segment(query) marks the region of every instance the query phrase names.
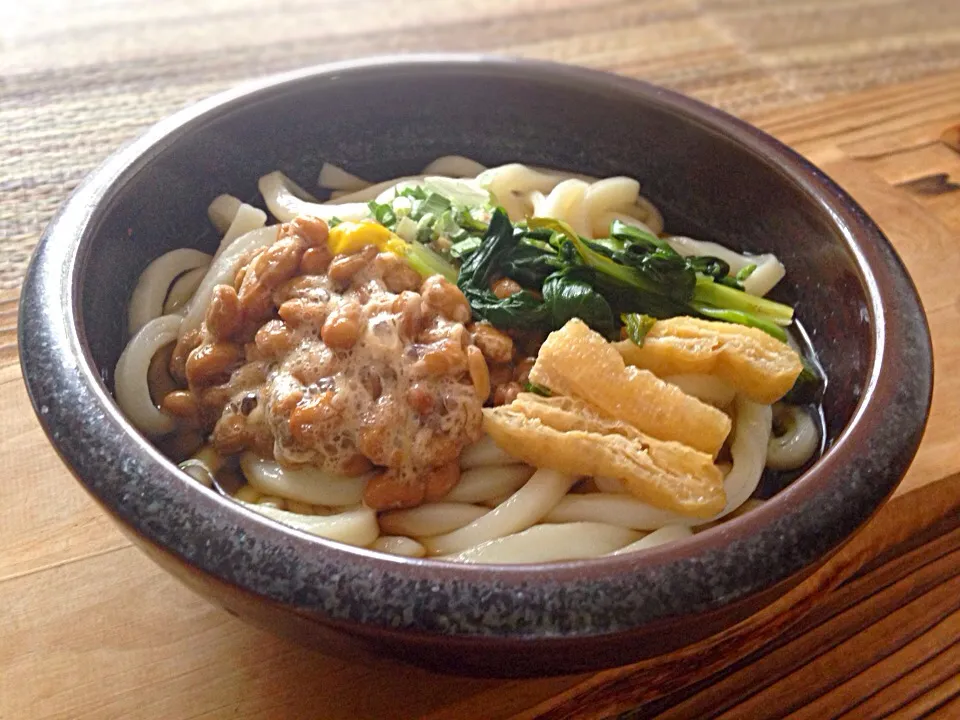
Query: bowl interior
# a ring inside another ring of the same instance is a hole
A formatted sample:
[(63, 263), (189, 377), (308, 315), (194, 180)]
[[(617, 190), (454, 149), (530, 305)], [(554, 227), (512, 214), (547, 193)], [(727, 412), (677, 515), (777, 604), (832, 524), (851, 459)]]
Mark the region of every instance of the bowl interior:
[(345, 84), (336, 74), (288, 83), (259, 94), (256, 102), (222, 108), (179, 129), (175, 143), (162, 142), (128, 170), (128, 175), (101, 204), (95, 227), (80, 251), (76, 290), (81, 322), (81, 338), (107, 387), (124, 342), (125, 308), (138, 275), (151, 260), (174, 247), (192, 246), (211, 251), (217, 242), (205, 214), (208, 203), (224, 191), (261, 205), (255, 182), (263, 174), (280, 168), (307, 189), (314, 188), (321, 164), (328, 160), (372, 181), (417, 172), (429, 161), (443, 154), (463, 154), (490, 165), (517, 161), (604, 176), (623, 174), (639, 179), (643, 192), (664, 212), (667, 230), (719, 242), (746, 251), (777, 253), (789, 272), (775, 296), (795, 306), (831, 382), (823, 405), (829, 436), (834, 439), (851, 419), (870, 369), (873, 333), (866, 286), (852, 251), (824, 205), (808, 194), (767, 157), (654, 96), (645, 98), (624, 95), (617, 87), (488, 73), (477, 67), (456, 73), (433, 66), (392, 72), (358, 72)]
[[(365, 60), (310, 69), (211, 99), (168, 119), (94, 172), (49, 226), (25, 278), (18, 320), (19, 349), (27, 387), (42, 426), (76, 477), (133, 536), (192, 586), (246, 617), (318, 644), (331, 633), (391, 648), (390, 653), (428, 665), (498, 675), (566, 673), (619, 664), (674, 649), (730, 626), (800, 581), (856, 530), (891, 492), (916, 450), (930, 404), (930, 339), (915, 290), (888, 243), (858, 207), (816, 169), (746, 125), (688, 99), (616, 76), (546, 63), (465, 56)], [(207, 204), (226, 191), (259, 204), (256, 180), (279, 168), (310, 189), (324, 160), (374, 180), (415, 172), (440, 154), (465, 154), (488, 164), (518, 161), (599, 175), (633, 175), (666, 216), (668, 229), (756, 252), (775, 251), (789, 269), (778, 298), (795, 304), (830, 380), (824, 405), (827, 428), (836, 446), (788, 489), (754, 512), (680, 542), (631, 555), (547, 565), (473, 566), (387, 556), (283, 528), (192, 482), (137, 436), (109, 397), (113, 370), (125, 341), (126, 307), (137, 277), (151, 260), (178, 246), (212, 250), (217, 240), (206, 218)]]

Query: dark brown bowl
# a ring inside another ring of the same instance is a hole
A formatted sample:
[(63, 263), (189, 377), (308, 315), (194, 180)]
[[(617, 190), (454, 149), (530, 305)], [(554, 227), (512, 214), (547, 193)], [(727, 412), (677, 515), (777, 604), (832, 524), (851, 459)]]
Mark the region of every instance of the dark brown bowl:
[[(548, 63), (463, 56), (427, 56), (329, 65), (268, 79), (204, 101), (169, 118), (111, 157), (83, 183), (48, 228), (28, 270), (20, 308), (20, 358), (32, 402), (52, 443), (86, 489), (152, 557), (192, 587), (224, 607), (264, 627), (332, 652), (373, 651), (445, 671), (501, 676), (570, 673), (621, 664), (681, 647), (729, 626), (768, 603), (825, 560), (866, 521), (896, 486), (914, 455), (928, 414), (933, 366), (928, 329), (915, 289), (889, 243), (853, 200), (813, 166), (769, 136), (721, 112), (661, 88), (603, 73)], [(401, 175), (451, 152), (494, 164), (517, 160), (600, 175), (634, 175), (666, 216), (668, 227), (747, 250), (777, 252), (789, 271), (782, 299), (795, 304), (831, 381), (824, 405), (831, 446), (815, 466), (760, 509), (681, 542), (629, 556), (537, 566), (465, 566), (385, 556), (292, 531), (235, 505), (185, 476), (128, 423), (110, 395), (111, 375), (124, 341), (125, 306), (138, 275), (151, 259), (177, 246), (215, 247), (204, 213), (208, 202), (223, 191), (256, 200), (256, 178), (279, 167), (309, 187), (325, 159), (372, 178)]]

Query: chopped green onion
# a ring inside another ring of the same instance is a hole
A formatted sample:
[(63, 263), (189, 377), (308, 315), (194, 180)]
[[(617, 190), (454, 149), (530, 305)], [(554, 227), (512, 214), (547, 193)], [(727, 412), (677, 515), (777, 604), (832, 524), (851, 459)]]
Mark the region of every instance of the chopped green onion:
[(439, 235), (445, 235), (449, 237), (455, 232), (461, 231), (461, 229), (455, 222), (452, 211), (448, 210), (440, 214), (433, 226), (434, 231)]
[(403, 244), (402, 252), (406, 262), (423, 277), (427, 277), (437, 274), (441, 275), (451, 282), (456, 284), (458, 276), (458, 270), (441, 256), (427, 246), (417, 242)]
[(440, 215), (451, 208), (451, 204), (448, 199), (436, 193), (430, 192), (427, 196), (420, 204), (417, 211), (422, 216), (427, 214)]
[(401, 190), (398, 194), (403, 197), (410, 198), (416, 200), (423, 200), (426, 198), (427, 194), (423, 187), (417, 186), (409, 186)]
[(452, 257), (459, 259), (468, 254), (474, 251), (480, 247), (482, 240), (478, 237), (472, 236), (457, 242), (450, 248), (450, 253)]
[(410, 215), (414, 206), (414, 202), (409, 198), (398, 195), (391, 202), (395, 215), (399, 218), (405, 217)]
[(447, 236), (452, 243), (455, 243), (463, 241), (471, 237), (467, 231), (461, 227), (457, 227), (455, 230), (447, 234)]
[(717, 279), (715, 279), (715, 282), (730, 288), (737, 290), (743, 290), (742, 283), (732, 276), (727, 275), (727, 276)]
[(402, 217), (397, 223), (394, 232), (404, 240), (408, 242), (412, 242), (416, 239), (418, 228), (417, 223), (409, 217)]
[(749, 264), (736, 273), (735, 279), (741, 283), (750, 277), (757, 268), (757, 264)]
[(430, 242), (435, 238), (433, 227), (437, 217), (431, 214), (426, 214), (421, 217), (417, 223), (417, 228), (416, 239), (421, 242)]
[(456, 220), (457, 224), (469, 231), (485, 233), (487, 229), (487, 224), (480, 221), (473, 216), (469, 209), (462, 209), (457, 213)]
[(527, 381), (524, 387), (525, 391), (544, 397), (550, 397), (554, 394), (549, 389), (544, 386), (528, 381)]
[(393, 226), (397, 219), (393, 208), (390, 204), (382, 203), (378, 203), (374, 200), (368, 201), (368, 206), (375, 220), (379, 223), (389, 228)]

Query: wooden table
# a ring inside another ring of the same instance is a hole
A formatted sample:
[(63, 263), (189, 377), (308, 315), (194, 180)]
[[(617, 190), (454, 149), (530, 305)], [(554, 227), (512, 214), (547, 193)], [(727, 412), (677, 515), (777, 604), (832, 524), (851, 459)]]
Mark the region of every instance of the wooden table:
[[(0, 83), (0, 468), (0, 718), (303, 718), (624, 717), (725, 718), (931, 717), (960, 718), (960, 347), (960, 138), (945, 131), (960, 124), (960, 3), (955, 0), (633, 0), (460, 0), (293, 1), (274, 8), (261, 0), (1, 1)], [(563, 60), (644, 78), (684, 91), (753, 121), (818, 163), (865, 206), (894, 242), (918, 284), (932, 327), (937, 367), (934, 406), (921, 451), (896, 496), (831, 564), (769, 610), (691, 651), (597, 675), (510, 682), (443, 678), (390, 662), (358, 666), (316, 655), (256, 631), (192, 595), (137, 552), (73, 482), (48, 445), (29, 407), (17, 365), (15, 328), (18, 288), (31, 249), (57, 204), (110, 150), (170, 111), (249, 76), (337, 58), (414, 50), (493, 51)]]

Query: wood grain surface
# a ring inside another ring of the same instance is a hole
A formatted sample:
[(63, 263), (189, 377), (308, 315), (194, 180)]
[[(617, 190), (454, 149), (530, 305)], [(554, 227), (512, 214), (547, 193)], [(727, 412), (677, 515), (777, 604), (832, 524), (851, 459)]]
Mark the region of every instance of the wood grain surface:
[[(0, 464), (0, 718), (572, 718), (576, 717), (753, 718), (960, 718), (960, 377), (952, 371), (960, 359), (960, 79), (960, 4), (954, 0), (677, 0), (486, 0), (388, 0), (253, 2), (0, 0), (4, 23), (0, 62)], [(855, 196), (888, 234), (915, 279), (930, 320), (937, 370), (930, 424), (916, 460), (893, 500), (821, 571), (759, 615), (691, 649), (633, 666), (590, 675), (525, 681), (468, 680), (437, 676), (389, 661), (356, 666), (304, 650), (248, 627), (192, 595), (136, 551), (67, 474), (33, 418), (16, 362), (16, 303), (27, 260), (45, 222), (79, 180), (112, 150), (170, 111), (245, 78), (331, 59), (416, 50), (489, 51), (547, 58), (601, 68), (667, 85), (745, 117), (808, 156)]]

